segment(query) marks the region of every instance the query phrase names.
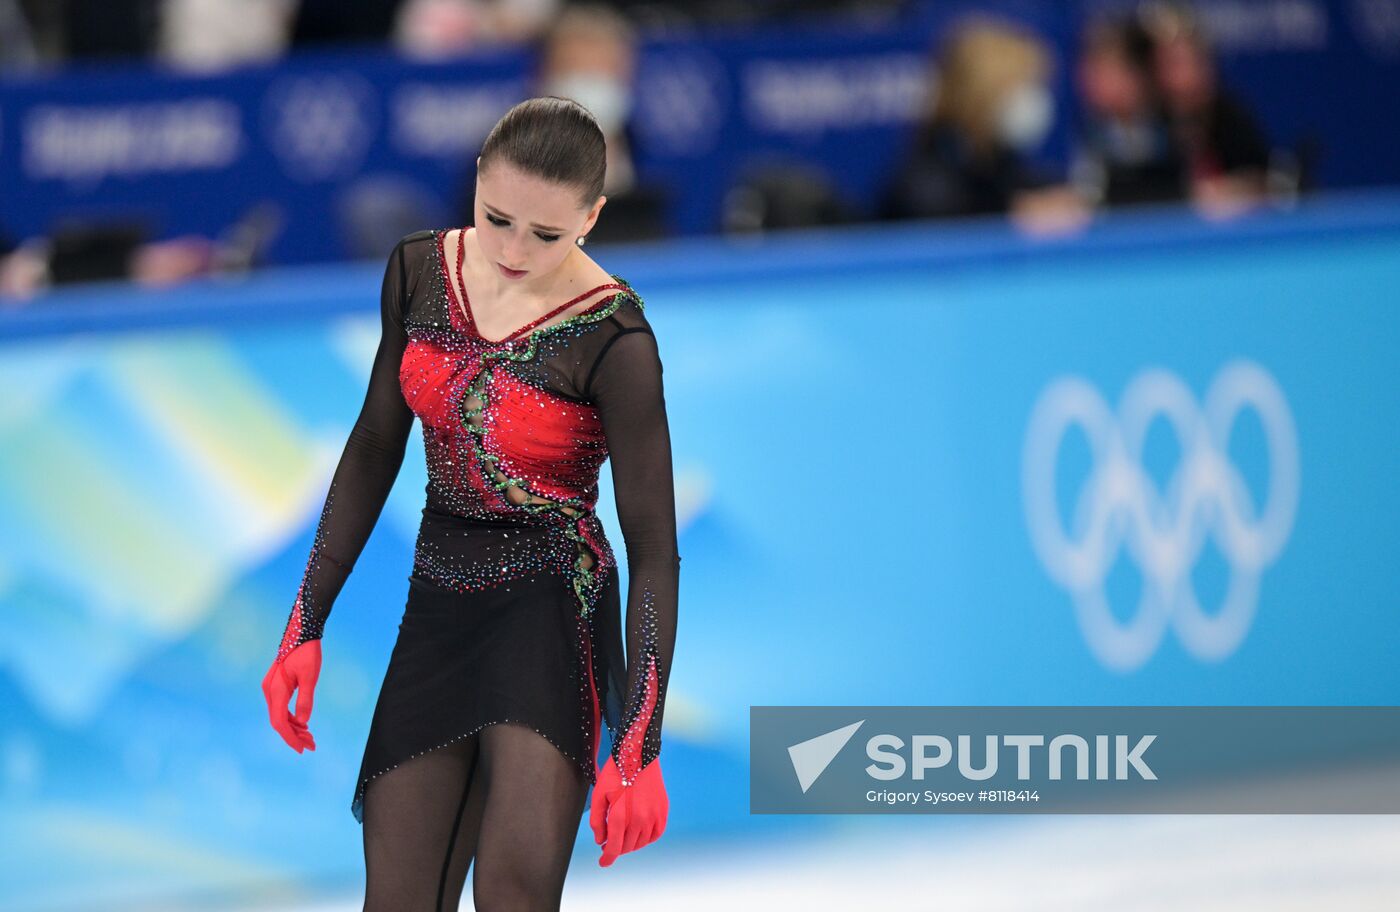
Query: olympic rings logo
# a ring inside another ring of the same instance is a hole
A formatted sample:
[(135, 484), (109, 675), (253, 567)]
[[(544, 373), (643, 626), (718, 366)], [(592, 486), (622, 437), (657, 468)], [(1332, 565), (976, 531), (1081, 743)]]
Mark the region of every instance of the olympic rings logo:
[[(1079, 625), (1092, 651), (1108, 667), (1123, 672), (1142, 666), (1158, 647), (1169, 624), (1186, 649), (1200, 660), (1221, 661), (1242, 642), (1253, 620), (1262, 570), (1278, 557), (1291, 533), (1299, 495), (1299, 456), (1296, 428), (1286, 400), (1274, 378), (1257, 363), (1236, 359), (1216, 374), (1201, 406), (1181, 379), (1166, 370), (1148, 369), (1134, 377), (1122, 395), (1116, 416), (1092, 384), (1078, 377), (1057, 378), (1039, 396), (1028, 425), (1021, 459), (1025, 516), (1033, 548), (1050, 577), (1071, 595)], [(1228, 457), (1229, 436), (1236, 418), (1251, 407), (1262, 422), (1269, 460), (1269, 480), (1264, 510), (1257, 511), (1246, 483)], [(1060, 445), (1069, 427), (1078, 425), (1087, 436), (1094, 464), (1074, 503), (1071, 531), (1062, 527), (1056, 501), (1055, 477)], [(1219, 611), (1207, 615), (1193, 590), (1190, 574), (1209, 535), (1229, 565), (1229, 588)], [(1181, 457), (1163, 492), (1140, 464), (1148, 427), (1159, 414), (1168, 420), (1181, 447)], [(1142, 573), (1143, 589), (1134, 617), (1122, 623), (1112, 615), (1104, 586), (1109, 570), (1123, 547)]]

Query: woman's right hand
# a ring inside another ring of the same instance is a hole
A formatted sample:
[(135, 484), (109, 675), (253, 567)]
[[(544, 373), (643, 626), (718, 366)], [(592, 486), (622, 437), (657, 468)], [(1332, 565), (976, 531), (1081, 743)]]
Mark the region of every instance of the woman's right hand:
[[(315, 741), (308, 728), (314, 697), (314, 691), (321, 667), (321, 643), (319, 638), (305, 641), (273, 663), (264, 677), (262, 687), (267, 703), (272, 726), (288, 745), (300, 753), (307, 749), (315, 750)], [(295, 716), (289, 712), (288, 706), (293, 690), (297, 695)]]

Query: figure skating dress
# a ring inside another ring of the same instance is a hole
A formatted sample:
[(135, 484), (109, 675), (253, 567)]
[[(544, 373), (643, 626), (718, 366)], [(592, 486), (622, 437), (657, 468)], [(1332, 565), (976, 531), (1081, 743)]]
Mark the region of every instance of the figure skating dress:
[[(450, 246), (448, 229), (432, 229), (404, 236), (388, 258), (381, 295), (382, 334), (363, 407), (334, 474), (278, 654), (321, 636), (329, 613), (375, 524), (400, 468), (415, 416), (421, 423), (429, 478), (403, 615), (373, 716), (350, 810), (363, 823), (364, 794), (376, 778), (417, 756), (504, 721), (526, 724), (554, 744), (592, 784), (604, 726), (625, 785), (657, 756), (676, 624), (679, 567), (670, 444), (658, 347), (638, 293), (621, 277), (568, 301), (503, 339), (490, 341), (477, 330), (461, 268), (466, 228)], [(618, 561), (596, 512), (600, 468), (610, 459), (629, 572), (624, 623)]]

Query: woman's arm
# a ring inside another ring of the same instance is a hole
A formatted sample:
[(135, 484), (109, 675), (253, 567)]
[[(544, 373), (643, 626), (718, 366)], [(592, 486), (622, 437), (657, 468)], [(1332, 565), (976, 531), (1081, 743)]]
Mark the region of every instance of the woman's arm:
[(676, 632), (679, 565), (671, 448), (657, 342), (648, 325), (625, 328), (606, 343), (593, 367), (588, 393), (597, 408), (604, 429), (611, 461), (618, 517), (625, 542), (629, 575), (626, 615), (627, 681), (620, 732), (612, 747), (612, 757), (627, 786), (660, 752), (662, 719)]
[(398, 375), (407, 340), (403, 322), (406, 300), (405, 237), (396, 245), (387, 262), (381, 289), (381, 337), (371, 370), (366, 397), (332, 479), (322, 511), (305, 571), (276, 657), (279, 662), (301, 643), (320, 638), (331, 608), (373, 530), (401, 466), (414, 416), (403, 396)]

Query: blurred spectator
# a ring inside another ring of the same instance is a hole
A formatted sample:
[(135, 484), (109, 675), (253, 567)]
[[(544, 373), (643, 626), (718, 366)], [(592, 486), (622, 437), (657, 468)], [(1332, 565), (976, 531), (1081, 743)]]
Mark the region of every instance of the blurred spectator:
[[(605, 207), (588, 238), (591, 243), (653, 239), (667, 234), (667, 196), (660, 185), (640, 180), (633, 163), (634, 140), (630, 125), (637, 58), (637, 34), (625, 16), (606, 6), (590, 4), (569, 5), (556, 17), (543, 37), (534, 94), (567, 97), (586, 107), (597, 121), (606, 141)], [(475, 168), (466, 184), (462, 212), (469, 222), (474, 211)]]
[(878, 23), (891, 21), (912, 4), (907, 0), (757, 0), (670, 0), (612, 0), (610, 5), (625, 13), (631, 21), (644, 25), (649, 32), (684, 31), (707, 24), (752, 25), (785, 21), (790, 22), (840, 18), (845, 24), (855, 22)]
[(1162, 94), (1175, 138), (1185, 157), (1193, 203), (1209, 213), (1228, 213), (1265, 199), (1271, 147), (1258, 122), (1241, 100), (1220, 84), (1214, 56), (1201, 24), (1184, 4), (1159, 2), (1144, 6), (1143, 20), (1154, 41), (1153, 66), (1157, 84)]
[(481, 4), (472, 0), (405, 0), (397, 18), (393, 33), (393, 43), (397, 50), (409, 56), (427, 59), (452, 56), (466, 52), (481, 42), (483, 29)]
[[(148, 57), (154, 55), (179, 67), (209, 70), (272, 57), (290, 46), (390, 42), (409, 55), (438, 56), (456, 54), (484, 44), (534, 42), (566, 4), (566, 0), (0, 0), (0, 67), (31, 67), (38, 63), (98, 57)], [(746, 0), (615, 0), (607, 5), (659, 32), (671, 28), (684, 32), (706, 23), (751, 23), (798, 20), (838, 14), (871, 22), (889, 21), (907, 6), (907, 0), (768, 0), (756, 4)]]
[(1083, 119), (1075, 149), (1073, 172), (1075, 185), (1086, 200), (1094, 204), (1111, 206), (1187, 199), (1189, 189), (1184, 160), (1178, 150), (1153, 75), (1152, 38), (1133, 16), (1093, 18), (1084, 29), (1074, 80), (1082, 105)]
[(284, 218), (275, 203), (255, 203), (232, 225), (213, 238), (191, 233), (163, 240), (150, 240), (151, 226), (137, 218), (96, 221), (74, 217), (62, 218), (48, 234), (29, 237), (17, 244), (6, 237), (0, 239), (0, 257), (0, 295), (11, 299), (4, 304), (11, 307), (51, 287), (74, 283), (125, 279), (149, 287), (167, 286), (203, 276), (241, 274), (264, 264), (268, 246), (282, 229)]
[(1037, 169), (1030, 159), (1054, 125), (1054, 99), (1048, 85), (1051, 68), (1050, 51), (1041, 39), (1018, 27), (993, 20), (973, 19), (951, 29), (937, 56), (935, 91), (929, 92), (934, 104), (918, 128), (912, 150), (884, 195), (880, 214), (887, 218), (916, 218), (1008, 214), (1021, 226), (1033, 230), (1056, 230), (1081, 224), (1086, 213), (1074, 190)]
[(32, 68), (38, 63), (39, 57), (27, 15), (17, 0), (0, 0), (0, 66), (6, 69)]
[(459, 54), (483, 44), (520, 44), (538, 40), (560, 9), (563, 0), (405, 0), (398, 17), (394, 32), (394, 43), (399, 50), (411, 56), (431, 58)]
[(214, 70), (248, 62), (262, 61), (282, 56), (289, 42), (291, 26), (299, 0), (164, 0), (161, 12), (157, 45), (159, 55), (166, 63), (192, 70)]
[(610, 196), (627, 192), (635, 183), (630, 144), (624, 130), (632, 112), (634, 79), (637, 53), (635, 31), (623, 16), (603, 6), (577, 4), (558, 16), (545, 36), (536, 81), (538, 93), (570, 98), (586, 107), (597, 121), (607, 140), (606, 180), (603, 192)]

